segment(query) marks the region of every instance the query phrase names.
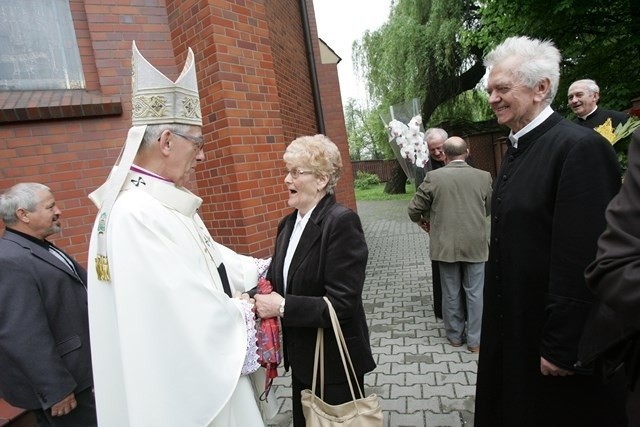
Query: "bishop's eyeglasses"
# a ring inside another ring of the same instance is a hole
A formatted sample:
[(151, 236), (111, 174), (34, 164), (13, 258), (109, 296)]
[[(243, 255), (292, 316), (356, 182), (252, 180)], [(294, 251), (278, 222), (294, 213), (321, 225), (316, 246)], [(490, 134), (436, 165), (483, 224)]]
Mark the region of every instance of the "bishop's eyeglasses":
[(194, 136), (171, 130), (171, 134), (172, 133), (187, 140), (191, 142), (196, 146), (197, 150), (201, 150), (203, 148), (204, 144), (204, 138), (201, 136)]

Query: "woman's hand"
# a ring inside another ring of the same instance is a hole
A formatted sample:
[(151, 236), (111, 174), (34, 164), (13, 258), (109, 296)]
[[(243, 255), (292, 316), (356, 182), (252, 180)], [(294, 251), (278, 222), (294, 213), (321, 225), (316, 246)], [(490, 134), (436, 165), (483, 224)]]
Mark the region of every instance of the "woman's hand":
[(280, 305), (284, 298), (276, 292), (272, 292), (269, 294), (256, 294), (255, 297), (256, 312), (259, 317), (265, 319), (265, 318), (278, 317), (280, 313), (279, 309)]

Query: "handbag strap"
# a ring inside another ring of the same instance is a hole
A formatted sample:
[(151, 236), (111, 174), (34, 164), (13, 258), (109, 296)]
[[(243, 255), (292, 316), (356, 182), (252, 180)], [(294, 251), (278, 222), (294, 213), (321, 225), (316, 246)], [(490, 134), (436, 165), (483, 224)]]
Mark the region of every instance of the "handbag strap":
[[(353, 400), (357, 400), (351, 379), (352, 374), (357, 386), (358, 393), (362, 399), (363, 396), (357, 376), (341, 329), (337, 315), (330, 301), (327, 297), (322, 297), (327, 304), (333, 329), (348, 383)], [(324, 401), (324, 338), (323, 334), (324, 330), (321, 326), (317, 331), (314, 361), (313, 375), (312, 382), (312, 398), (315, 398), (316, 383), (318, 371), (320, 372), (320, 398)]]
[(324, 390), (324, 348), (323, 329), (321, 326), (317, 331), (316, 345), (315, 348), (314, 363), (312, 385), (312, 396), (316, 396), (315, 392), (316, 388), (317, 376), (319, 366), (319, 358), (320, 360), (320, 376), (321, 380), (320, 389), (320, 399), (325, 399), (323, 394)]
[(337, 315), (329, 299), (325, 296), (323, 298), (327, 304), (329, 311), (336, 340), (342, 361), (346, 376), (353, 399), (355, 402), (356, 398), (351, 379), (350, 373), (352, 374), (357, 386), (358, 392), (360, 399), (364, 397), (362, 393), (352, 361), (341, 329)]

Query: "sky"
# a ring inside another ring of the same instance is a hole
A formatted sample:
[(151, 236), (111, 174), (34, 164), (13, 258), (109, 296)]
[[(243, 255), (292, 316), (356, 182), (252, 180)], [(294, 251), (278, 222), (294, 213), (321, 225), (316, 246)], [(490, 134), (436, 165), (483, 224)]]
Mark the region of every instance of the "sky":
[(343, 105), (346, 105), (348, 98), (355, 98), (363, 101), (366, 97), (365, 83), (358, 81), (353, 71), (351, 47), (354, 41), (359, 40), (366, 30), (375, 30), (388, 20), (391, 0), (314, 0), (314, 6), (318, 35), (342, 60), (337, 64)]

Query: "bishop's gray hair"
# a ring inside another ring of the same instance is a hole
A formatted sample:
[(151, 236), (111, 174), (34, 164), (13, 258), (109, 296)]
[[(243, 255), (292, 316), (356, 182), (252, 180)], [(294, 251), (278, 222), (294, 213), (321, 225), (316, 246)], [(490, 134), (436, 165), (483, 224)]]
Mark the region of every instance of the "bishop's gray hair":
[(168, 130), (174, 132), (185, 134), (189, 131), (192, 125), (180, 124), (155, 124), (153, 125), (148, 125), (145, 131), (141, 144), (141, 148), (146, 148), (156, 142), (160, 137), (163, 131)]

